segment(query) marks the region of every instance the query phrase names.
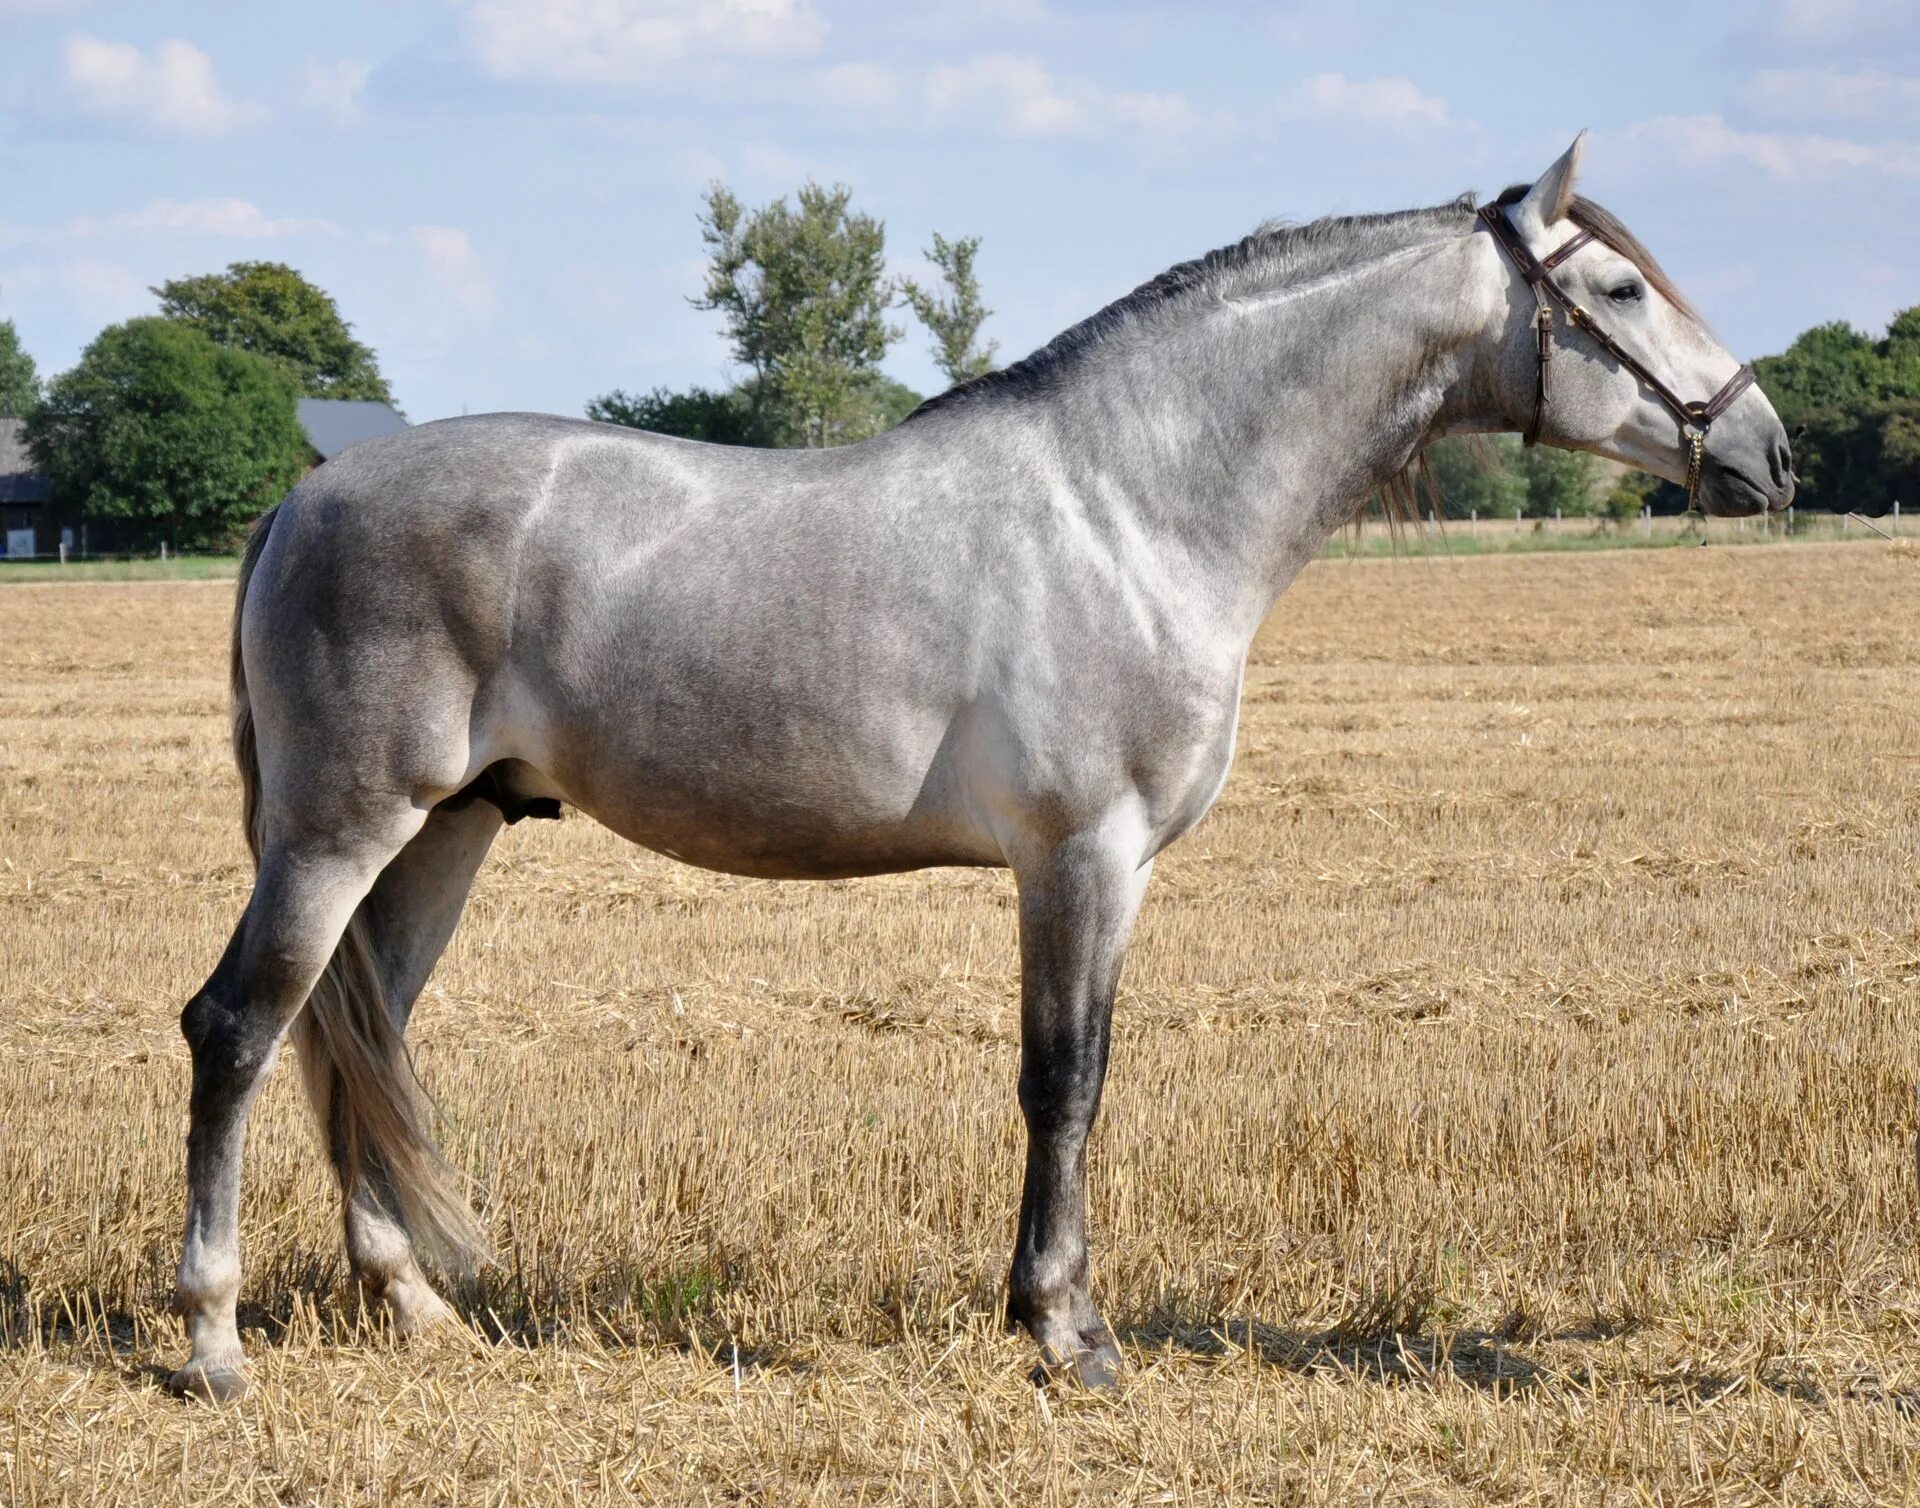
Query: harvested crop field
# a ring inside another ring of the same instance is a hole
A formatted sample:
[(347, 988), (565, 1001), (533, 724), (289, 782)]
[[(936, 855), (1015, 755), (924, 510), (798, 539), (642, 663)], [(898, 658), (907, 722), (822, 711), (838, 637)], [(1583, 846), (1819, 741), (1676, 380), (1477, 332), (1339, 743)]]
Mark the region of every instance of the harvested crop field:
[(344, 1278), (335, 1199), (288, 1062), (253, 1117), (242, 1316), (256, 1388), (229, 1410), (176, 1403), (158, 1385), (185, 1349), (166, 1307), (181, 1220), (187, 1059), (174, 1018), (217, 957), (249, 883), (225, 741), (226, 584), (0, 588), (0, 1481), (7, 1503), (1217, 1502), (1885, 1503), (1920, 1499), (1920, 1243), (1913, 1144), (1920, 1029), (1920, 555), (1879, 543), (1314, 564), (1255, 644), (1234, 778), (1211, 818), (1162, 859), (1121, 988), (1112, 1079), (1092, 1158), (1096, 1289), (1132, 1363), (1117, 1398), (1030, 1385), (1031, 1347), (997, 1323), (1020, 1171), (1012, 887), (1004, 874), (961, 872), (789, 887), (700, 873), (631, 849), (580, 817), (508, 830), (415, 1020), (419, 1063), (494, 1235), (499, 1261), (457, 1296), (473, 1330), (401, 1347), (364, 1318)]

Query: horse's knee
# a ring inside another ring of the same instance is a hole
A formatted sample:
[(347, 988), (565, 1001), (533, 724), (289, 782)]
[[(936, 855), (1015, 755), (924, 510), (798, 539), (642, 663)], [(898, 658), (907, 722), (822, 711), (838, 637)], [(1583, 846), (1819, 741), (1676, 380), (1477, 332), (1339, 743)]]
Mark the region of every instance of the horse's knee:
[(196, 1110), (212, 1110), (229, 1101), (243, 1099), (265, 1077), (277, 1054), (279, 1035), (277, 1028), (267, 1029), (221, 989), (210, 983), (190, 999), (180, 1015), (180, 1030), (189, 1047), (192, 1066), (192, 1103)]
[(210, 982), (191, 998), (180, 1014), (180, 1028), (189, 1048), (196, 1073), (238, 1060), (243, 1034), (239, 1017), (225, 993)]
[(224, 1014), (223, 1008), (204, 989), (192, 996), (180, 1014), (180, 1029), (194, 1060), (198, 1062), (205, 1054), (221, 1024), (219, 1017)]

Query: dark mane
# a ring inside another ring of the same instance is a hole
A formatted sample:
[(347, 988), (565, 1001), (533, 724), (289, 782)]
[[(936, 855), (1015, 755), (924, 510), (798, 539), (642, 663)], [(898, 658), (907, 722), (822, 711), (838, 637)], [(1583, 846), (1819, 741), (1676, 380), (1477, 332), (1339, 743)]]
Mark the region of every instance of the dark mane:
[(1471, 193), (1441, 206), (1383, 214), (1328, 217), (1298, 226), (1271, 221), (1236, 243), (1171, 268), (1067, 330), (1025, 358), (925, 400), (908, 418), (998, 395), (1012, 395), (1041, 389), (1069, 364), (1110, 337), (1196, 292), (1228, 294), (1253, 288), (1279, 288), (1323, 274), (1363, 256), (1393, 251), (1423, 233), (1446, 229), (1475, 207)]
[[(1698, 321), (1700, 316), (1674, 284), (1642, 242), (1611, 212), (1594, 202), (1576, 194), (1571, 199), (1567, 217), (1575, 225), (1592, 233), (1597, 239), (1634, 263), (1650, 285), (1681, 312)], [(1498, 196), (1497, 203), (1508, 206), (1524, 197), (1531, 185), (1512, 185)]]

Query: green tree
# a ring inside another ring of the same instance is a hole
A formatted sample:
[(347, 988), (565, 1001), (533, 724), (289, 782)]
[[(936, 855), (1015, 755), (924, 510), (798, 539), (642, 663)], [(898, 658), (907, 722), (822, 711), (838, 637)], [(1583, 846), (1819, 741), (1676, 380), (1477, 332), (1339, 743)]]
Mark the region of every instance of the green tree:
[(308, 445), (295, 416), (296, 383), (284, 370), (262, 357), (222, 347), (193, 327), (163, 318), (148, 316), (103, 330), (72, 369), (53, 379), (27, 423), (26, 438), (35, 462), (51, 477), (54, 505), (63, 515), (121, 519), (133, 543), (145, 546), (166, 542), (178, 550), (224, 548), (303, 473)]
[(1920, 360), (1920, 305), (1898, 312), (1890, 322), (1886, 338), (1877, 349), (1881, 355), (1901, 368), (1899, 380), (1906, 381), (1905, 362)]
[[(772, 406), (756, 402), (756, 381), (752, 377), (730, 389), (718, 391), (697, 386), (678, 393), (661, 386), (638, 396), (617, 389), (588, 403), (587, 418), (677, 437), (730, 445), (766, 447), (804, 446), (805, 434), (797, 429), (777, 427), (781, 414)], [(920, 394), (881, 373), (868, 373), (852, 385), (831, 418), (835, 432), (856, 437), (877, 434), (896, 425), (922, 402)]]
[(1421, 513), (1437, 512), (1441, 517), (1517, 517), (1526, 511), (1527, 484), (1518, 467), (1519, 441), (1511, 435), (1453, 437), (1435, 443), (1425, 451), (1426, 472), (1418, 487)]
[(352, 336), (333, 299), (288, 265), (269, 262), (237, 262), (221, 273), (168, 281), (151, 290), (160, 298), (162, 315), (200, 330), (220, 345), (266, 357), (292, 375), (302, 396), (393, 401), (390, 387), (378, 369), (375, 352)]
[(1525, 481), (1528, 516), (1543, 518), (1560, 514), (1575, 516), (1591, 513), (1594, 507), (1594, 458), (1585, 452), (1565, 451), (1543, 444), (1519, 450), (1519, 470)]
[(1638, 516), (1643, 507), (1648, 506), (1662, 490), (1672, 486), (1647, 473), (1629, 469), (1619, 474), (1601, 500), (1600, 509), (1615, 522), (1625, 522)]
[(929, 290), (910, 279), (902, 281), (901, 291), (912, 310), (934, 338), (934, 361), (954, 385), (983, 375), (992, 370), (998, 343), (989, 340), (984, 347), (977, 346), (979, 328), (991, 312), (982, 303), (974, 262), (981, 238), (967, 236), (951, 242), (936, 231), (926, 258), (939, 269), (945, 291)]
[(884, 271), (884, 229), (878, 219), (849, 210), (850, 190), (843, 186), (827, 189), (810, 182), (796, 194), (797, 208), (783, 198), (750, 212), (721, 184), (711, 186), (700, 222), (710, 261), (705, 290), (694, 306), (721, 313), (735, 358), (749, 369), (759, 431), (818, 447), (867, 437), (860, 419), (866, 408), (853, 402), (856, 390), (875, 374), (890, 342), (902, 333), (885, 318), (895, 292)]
[(1783, 422), (1791, 429), (1812, 412), (1829, 406), (1860, 403), (1874, 395), (1877, 360), (1872, 340), (1843, 322), (1835, 322), (1805, 330), (1781, 356), (1760, 358), (1754, 364), (1758, 379)]
[(753, 398), (741, 385), (721, 392), (696, 386), (678, 394), (662, 386), (637, 396), (618, 389), (589, 402), (585, 414), (590, 419), (687, 439), (734, 445), (757, 445), (769, 443), (756, 430)]
[(1920, 398), (1895, 398), (1817, 409), (1802, 420), (1795, 448), (1802, 505), (1876, 514), (1885, 513), (1896, 499), (1911, 507), (1920, 507)]
[(1804, 331), (1784, 353), (1754, 362), (1760, 381), (1792, 435), (1800, 506), (1878, 513), (1888, 509), (1894, 500), (1913, 501), (1920, 490), (1910, 455), (1916, 415), (1920, 415), (1920, 306), (1898, 312), (1879, 341), (1841, 322)]
[(30, 412), (38, 400), (40, 387), (35, 364), (32, 358), (21, 346), (16, 329), (10, 320), (0, 320), (0, 417), (21, 417)]
[(922, 395), (883, 373), (870, 373), (854, 384), (838, 412), (837, 421), (842, 433), (869, 436), (891, 429), (911, 414), (923, 400)]

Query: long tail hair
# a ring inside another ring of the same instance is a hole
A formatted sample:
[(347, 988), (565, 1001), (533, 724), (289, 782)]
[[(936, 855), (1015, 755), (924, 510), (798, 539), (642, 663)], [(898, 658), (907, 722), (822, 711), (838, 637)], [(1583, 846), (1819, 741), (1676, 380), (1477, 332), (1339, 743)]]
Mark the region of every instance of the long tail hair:
[[(407, 1230), (417, 1252), (449, 1271), (465, 1271), (486, 1254), (487, 1240), (466, 1199), (461, 1176), (440, 1154), (430, 1128), (431, 1107), (419, 1085), (387, 1001), (385, 980), (376, 955), (365, 902), (357, 909), (292, 1029), (309, 1098), (337, 1164), (346, 1198), (369, 1197)], [(246, 541), (238, 581), (231, 641), (232, 736), (242, 785), (244, 829), (257, 871), (264, 840), (258, 748), (242, 653), (242, 623), (251, 577), (266, 546), (278, 506), (261, 516)]]

